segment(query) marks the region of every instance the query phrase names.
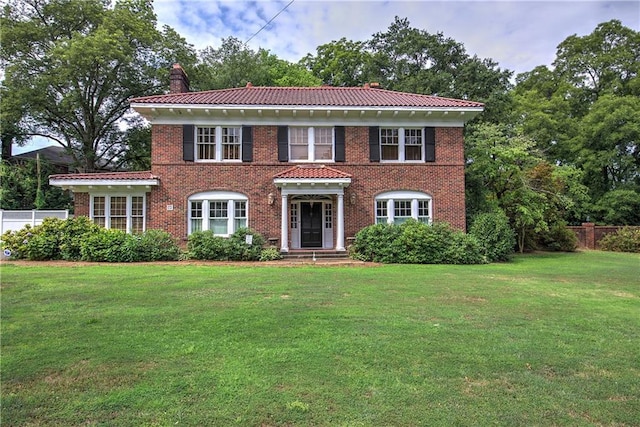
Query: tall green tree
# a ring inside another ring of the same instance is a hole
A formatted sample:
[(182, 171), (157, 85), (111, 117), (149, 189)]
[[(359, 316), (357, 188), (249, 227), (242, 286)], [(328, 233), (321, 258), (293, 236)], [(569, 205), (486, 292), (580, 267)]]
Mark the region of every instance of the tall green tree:
[(244, 86), (249, 82), (256, 86), (319, 86), (322, 82), (301, 65), (288, 62), (279, 58), (265, 49), (252, 50), (234, 36), (223, 39), (219, 48), (208, 47), (199, 52), (199, 62), (194, 76), (191, 80), (193, 89), (198, 90), (224, 89)]
[(541, 233), (547, 232), (553, 226), (564, 222), (573, 215), (579, 216), (583, 215), (581, 208), (588, 201), (587, 190), (579, 181), (581, 176), (579, 171), (569, 166), (559, 166), (545, 161), (532, 140), (507, 126), (485, 123), (477, 124), (468, 139), (467, 152), (468, 165), (466, 173), (467, 181), (472, 184), (467, 186), (467, 199), (471, 201), (470, 215), (499, 208), (504, 211), (517, 235), (518, 245), (522, 252)]
[(129, 109), (129, 98), (159, 93), (166, 89), (169, 69), (174, 62), (179, 62), (188, 68), (195, 63), (195, 52), (174, 30), (166, 26), (161, 30), (156, 29), (157, 20), (150, 0), (9, 0), (2, 10), (0, 29), (3, 43), (0, 49), (0, 59), (5, 70), (5, 79), (2, 83), (2, 94), (7, 98), (6, 103), (15, 106), (20, 116), (2, 114), (2, 129), (6, 126), (10, 133), (3, 133), (3, 142), (11, 138), (20, 143), (31, 136), (44, 136), (67, 148), (75, 158), (79, 171), (97, 170), (121, 157), (126, 148), (125, 132), (120, 128)]
[(56, 172), (55, 168), (45, 160), (41, 160), (39, 167), (35, 159), (28, 159), (18, 162), (2, 160), (0, 164), (0, 209), (16, 210), (27, 209), (73, 209), (73, 201), (68, 191), (64, 191), (57, 187), (49, 186), (47, 177)]
[[(532, 139), (549, 163), (571, 165), (582, 170), (583, 184), (587, 186), (592, 199), (591, 220), (606, 222), (614, 216), (606, 215), (600, 200), (610, 192), (624, 189), (640, 193), (640, 154), (639, 149), (640, 115), (640, 33), (624, 26), (617, 19), (598, 25), (592, 33), (584, 36), (571, 35), (558, 46), (553, 70), (539, 66), (530, 72), (519, 75), (513, 97), (515, 104), (514, 122), (521, 132)], [(623, 198), (632, 204), (634, 198)], [(623, 211), (630, 210), (616, 204)]]
[(317, 47), (315, 55), (309, 54), (304, 57), (300, 62), (325, 84), (338, 87), (356, 87), (372, 81), (370, 75), (372, 67), (371, 65), (372, 55), (368, 50), (365, 42), (350, 41), (345, 38), (341, 38), (340, 40), (321, 45)]

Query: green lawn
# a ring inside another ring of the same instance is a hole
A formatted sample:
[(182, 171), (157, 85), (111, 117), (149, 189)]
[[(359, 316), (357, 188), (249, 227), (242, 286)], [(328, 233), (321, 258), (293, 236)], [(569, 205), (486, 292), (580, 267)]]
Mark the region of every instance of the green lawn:
[(446, 266), (302, 267), (203, 265), (85, 265), (53, 266), (45, 264), (4, 263), (1, 268), (1, 351), (2, 426), (268, 426), (571, 425), (640, 425), (640, 256), (632, 254), (583, 252), (518, 256), (512, 263), (475, 266)]

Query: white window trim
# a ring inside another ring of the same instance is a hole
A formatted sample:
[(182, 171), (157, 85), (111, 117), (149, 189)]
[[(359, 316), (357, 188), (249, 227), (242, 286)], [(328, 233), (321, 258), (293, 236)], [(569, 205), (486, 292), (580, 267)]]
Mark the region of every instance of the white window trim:
[[(307, 146), (308, 154), (307, 159), (296, 160), (292, 159), (291, 148), (291, 137), (289, 133), (288, 138), (288, 156), (289, 162), (296, 163), (335, 163), (335, 127), (331, 126), (290, 126), (288, 130), (290, 132), (291, 128), (307, 128), (308, 134), (308, 142)], [(331, 159), (315, 159), (315, 128), (326, 128), (331, 129)]]
[(126, 233), (132, 233), (132, 220), (133, 216), (132, 211), (132, 197), (143, 197), (143, 210), (142, 214), (143, 222), (142, 232), (146, 231), (146, 221), (147, 217), (146, 208), (146, 193), (135, 193), (131, 194), (121, 193), (89, 193), (89, 216), (92, 221), (94, 221), (94, 197), (105, 197), (105, 229), (111, 229), (111, 197), (126, 197)]
[[(236, 126), (230, 125), (222, 126), (200, 125), (196, 125), (194, 128), (194, 162), (209, 163), (242, 163), (242, 150), (243, 146), (242, 142), (242, 126)], [(239, 159), (223, 159), (222, 156), (223, 152), (222, 145), (222, 128), (238, 128), (240, 141)], [(215, 128), (215, 159), (200, 159), (198, 156), (198, 128)]]
[[(391, 127), (385, 126), (379, 128), (379, 138), (380, 160), (381, 163), (425, 163), (425, 133), (424, 128), (416, 127)], [(410, 130), (412, 129), (417, 129), (421, 131), (421, 160), (405, 160), (405, 130)], [(398, 129), (398, 159), (390, 160), (381, 158), (383, 154), (382, 145), (382, 129)]]
[(411, 218), (418, 220), (419, 217), (418, 200), (428, 200), (429, 204), (428, 215), (429, 219), (428, 224), (433, 223), (433, 198), (429, 195), (425, 193), (414, 191), (391, 191), (389, 192), (381, 193), (374, 198), (373, 209), (374, 207), (374, 218), (377, 222), (377, 202), (382, 201), (387, 201), (387, 224), (394, 224), (395, 214), (395, 200), (411, 200)]
[(235, 202), (244, 202), (246, 214), (246, 226), (249, 227), (249, 204), (248, 197), (243, 194), (235, 192), (219, 191), (212, 191), (210, 192), (204, 192), (195, 194), (189, 197), (187, 201), (187, 214), (188, 235), (193, 233), (192, 227), (191, 206), (192, 201), (202, 201), (202, 231), (208, 231), (210, 219), (209, 214), (210, 202), (227, 202), (227, 234), (217, 234), (215, 236), (228, 237), (235, 232)]

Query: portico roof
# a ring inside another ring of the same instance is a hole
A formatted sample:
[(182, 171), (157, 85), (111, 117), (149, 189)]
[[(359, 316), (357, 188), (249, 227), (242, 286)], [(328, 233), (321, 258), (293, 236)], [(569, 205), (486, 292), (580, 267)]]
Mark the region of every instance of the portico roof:
[(350, 179), (351, 175), (333, 168), (322, 165), (298, 165), (279, 173), (274, 176), (274, 179)]
[(322, 165), (298, 165), (274, 175), (274, 184), (282, 189), (283, 194), (342, 194), (344, 188), (349, 186), (351, 182), (351, 175), (336, 169)]

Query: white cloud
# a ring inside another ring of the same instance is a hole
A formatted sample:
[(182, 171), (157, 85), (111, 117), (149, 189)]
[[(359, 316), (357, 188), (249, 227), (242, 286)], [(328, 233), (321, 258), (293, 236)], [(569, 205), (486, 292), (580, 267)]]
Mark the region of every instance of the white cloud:
[[(501, 67), (521, 72), (530, 70), (537, 65), (550, 65), (554, 58), (557, 45), (571, 34), (585, 35), (592, 32), (597, 24), (614, 18), (637, 30), (640, 23), (640, 1), (431, 1), (377, 1), (337, 1), (295, 0), (287, 9), (249, 42), (251, 49), (265, 48), (283, 59), (296, 62), (308, 53), (315, 53), (317, 46), (345, 37), (350, 40), (369, 40), (374, 33), (387, 31), (395, 16), (408, 18), (412, 27), (423, 29), (431, 33), (439, 32), (463, 44), (469, 53), (496, 60)], [(221, 38), (233, 36), (245, 41), (288, 4), (290, 0), (262, 1), (155, 0), (155, 7), (160, 23), (170, 25), (199, 49), (209, 46), (219, 47)]]

